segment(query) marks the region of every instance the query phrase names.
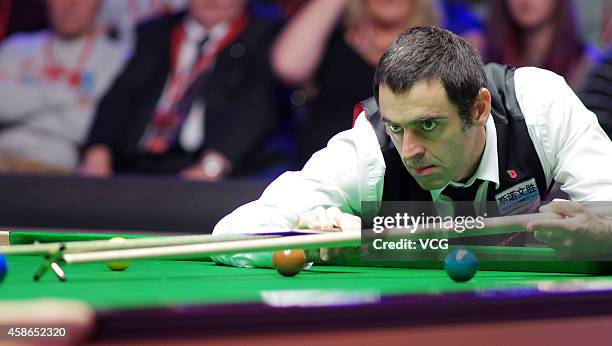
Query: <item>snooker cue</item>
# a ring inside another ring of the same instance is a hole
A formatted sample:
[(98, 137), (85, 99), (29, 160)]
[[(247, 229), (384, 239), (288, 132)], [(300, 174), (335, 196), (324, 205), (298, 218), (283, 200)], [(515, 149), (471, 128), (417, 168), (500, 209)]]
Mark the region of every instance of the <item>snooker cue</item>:
[[(149, 248), (132, 249), (66, 254), (61, 257), (66, 264), (79, 263), (102, 262), (112, 260), (147, 258), (157, 258), (186, 255), (210, 255), (230, 254), (246, 252), (272, 251), (290, 249), (311, 249), (361, 246), (361, 232), (355, 231), (344, 231), (286, 237), (239, 240), (230, 242), (220, 242)], [(561, 219), (562, 217), (555, 213), (534, 213), (501, 217), (485, 218), (483, 229), (467, 230), (461, 233), (454, 232), (452, 228), (437, 224), (430, 227), (418, 227), (414, 233), (403, 229), (389, 229), (388, 238), (401, 237), (430, 237), (459, 238), (470, 236), (494, 235), (521, 232), (527, 232), (526, 225), (532, 221), (547, 219)], [(603, 217), (612, 217), (612, 208), (596, 208), (594, 212)]]
[(137, 248), (149, 248), (161, 246), (181, 245), (214, 242), (220, 242), (260, 238), (267, 238), (276, 237), (273, 235), (242, 235), (214, 236), (208, 234), (204, 235), (196, 235), (176, 236), (127, 239), (121, 242), (112, 242), (108, 240), (99, 240), (77, 241), (61, 243), (57, 242), (53, 243), (29, 244), (12, 245), (0, 246), (0, 253), (8, 255), (37, 255), (52, 254), (58, 251), (63, 245), (63, 253), (70, 253), (115, 250)]

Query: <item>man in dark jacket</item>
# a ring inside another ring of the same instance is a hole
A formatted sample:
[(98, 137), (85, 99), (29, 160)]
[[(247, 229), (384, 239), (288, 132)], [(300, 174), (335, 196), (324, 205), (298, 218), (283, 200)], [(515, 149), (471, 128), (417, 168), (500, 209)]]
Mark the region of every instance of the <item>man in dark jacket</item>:
[(161, 18), (141, 25), (138, 29), (137, 45), (129, 63), (99, 107), (96, 120), (91, 130), (80, 172), (86, 175), (105, 176), (115, 173), (137, 173), (178, 174), (187, 178), (215, 181), (232, 174), (239, 174), (246, 171), (256, 151), (277, 123), (277, 114), (274, 81), (268, 67), (268, 49), (277, 31), (278, 25), (249, 15), (246, 0), (190, 0), (187, 12)]

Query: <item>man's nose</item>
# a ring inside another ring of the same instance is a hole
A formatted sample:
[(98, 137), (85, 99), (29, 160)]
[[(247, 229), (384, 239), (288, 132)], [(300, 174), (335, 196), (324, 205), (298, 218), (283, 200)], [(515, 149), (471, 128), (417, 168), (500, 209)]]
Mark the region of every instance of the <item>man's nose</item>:
[(408, 131), (405, 131), (403, 135), (402, 148), (401, 154), (403, 161), (411, 160), (423, 155), (424, 153), (424, 148), (418, 138)]

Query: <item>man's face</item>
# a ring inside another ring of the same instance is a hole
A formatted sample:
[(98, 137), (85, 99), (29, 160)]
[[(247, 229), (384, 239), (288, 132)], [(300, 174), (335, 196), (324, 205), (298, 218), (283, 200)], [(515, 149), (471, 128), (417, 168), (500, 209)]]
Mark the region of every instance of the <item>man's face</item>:
[(73, 38), (77, 38), (90, 32), (95, 27), (96, 14), (99, 4), (99, 0), (47, 0), (48, 14), (50, 22), (54, 32), (61, 37), (69, 39)]
[(387, 131), (403, 161), (405, 167), (423, 189), (428, 190), (435, 190), (443, 187), (450, 181), (459, 181), (470, 177), (478, 165), (484, 146), (484, 127), (472, 127), (464, 131), (456, 106), (448, 98), (445, 90), (440, 80), (416, 82), (408, 91), (401, 94), (394, 94), (386, 85), (381, 85), (379, 91), (379, 102), (381, 114)]
[(201, 24), (207, 27), (211, 27), (224, 21), (233, 19), (245, 9), (246, 5), (246, 0), (190, 0), (188, 4), (190, 14)]

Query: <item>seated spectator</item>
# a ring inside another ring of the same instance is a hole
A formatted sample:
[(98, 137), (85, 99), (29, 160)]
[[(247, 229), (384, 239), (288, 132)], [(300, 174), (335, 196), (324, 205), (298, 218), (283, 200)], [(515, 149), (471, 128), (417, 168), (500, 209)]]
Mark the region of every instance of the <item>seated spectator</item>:
[(596, 114), (602, 127), (609, 137), (612, 138), (612, 45), (604, 55), (600, 64), (594, 66), (593, 70), (589, 73), (581, 93), (580, 97), (587, 108)]
[(106, 90), (119, 70), (124, 59), (124, 53), (96, 29), (96, 12), (99, 6), (99, 0), (47, 0), (48, 12), (51, 28), (47, 31), (25, 34), (16, 34), (8, 38), (0, 48), (0, 171), (21, 172), (71, 172), (77, 167), (80, 146), (84, 144), (98, 99)]
[(576, 22), (574, 8), (571, 0), (496, 0), (491, 2), (490, 7), (485, 59), (488, 62), (494, 62), (518, 66), (536, 66), (551, 70), (564, 77), (574, 90), (580, 90), (589, 67), (599, 59), (599, 53), (596, 48), (588, 45), (581, 36)]
[(164, 17), (141, 25), (138, 30), (137, 43), (130, 62), (101, 103), (90, 135), (81, 170), (84, 175), (107, 176), (113, 173), (154, 174), (178, 174), (184, 178), (217, 181), (231, 174), (236, 175), (247, 173), (254, 163), (253, 159), (277, 124), (276, 90), (268, 62), (269, 47), (278, 29), (277, 23), (267, 21), (250, 14), (245, 0), (212, 1), (208, 0), (189, 0), (187, 12)]
[(186, 5), (187, 0), (104, 0), (98, 16), (99, 21), (107, 31), (128, 47), (132, 47), (135, 41), (135, 30), (138, 23), (147, 20), (163, 15), (167, 15), (184, 9)]
[(424, 0), (398, 0), (392, 1), (370, 0), (311, 0), (293, 17), (275, 43), (272, 55), (272, 65), (277, 75), (287, 84), (305, 89), (308, 97), (307, 114), (298, 134), (298, 162), (300, 166), (307, 161), (314, 152), (324, 147), (326, 142), (336, 133), (351, 127), (353, 105), (361, 100), (366, 99), (372, 95), (371, 83), (377, 62), (386, 48), (399, 34), (411, 26), (440, 24), (440, 14), (434, 1)]

